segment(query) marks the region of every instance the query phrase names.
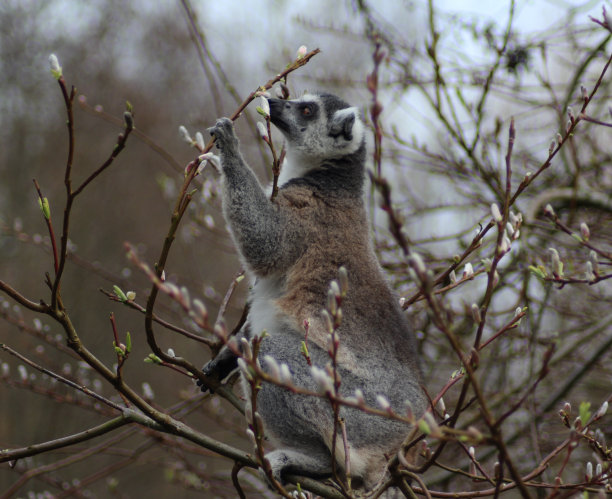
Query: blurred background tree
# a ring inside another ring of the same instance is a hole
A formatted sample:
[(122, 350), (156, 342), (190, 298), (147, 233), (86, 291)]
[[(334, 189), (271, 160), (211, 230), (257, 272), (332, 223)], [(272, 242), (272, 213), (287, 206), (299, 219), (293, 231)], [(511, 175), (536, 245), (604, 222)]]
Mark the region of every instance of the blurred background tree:
[[(67, 151), (64, 102), (48, 70), (48, 54), (57, 53), (67, 82), (78, 87), (74, 105), (76, 144), (73, 176), (77, 186), (108, 157), (123, 126), (125, 100), (132, 104), (136, 127), (124, 151), (75, 202), (61, 296), (84, 344), (109, 367), (117, 362), (109, 316), (112, 311), (122, 338), (130, 330), (134, 352), (123, 368), (123, 378), (159, 408), (180, 407), (177, 418), (218, 440), (250, 452), (241, 414), (219, 396), (201, 396), (193, 383), (179, 373), (140, 362), (149, 355), (141, 314), (102, 294), (116, 286), (136, 292), (135, 302), (145, 307), (151, 281), (125, 257), (124, 241), (135, 245), (140, 260), (152, 266), (160, 253), (187, 165), (197, 153), (180, 139), (179, 125), (204, 132), (220, 115), (230, 115), (253, 90), (284, 69), (301, 44), (323, 51), (287, 81), (294, 97), (309, 89), (328, 90), (361, 107), (372, 128), (370, 170), (393, 186), (389, 198), (370, 188), (372, 230), (382, 262), (417, 329), (429, 395), (442, 392), (455, 427), (488, 431), (443, 328), (459, 338), (466, 354), (475, 346), (481, 388), (502, 428), (509, 451), (523, 476), (551, 464), (526, 482), (533, 497), (564, 497), (586, 489), (595, 494), (606, 486), (600, 476), (584, 481), (588, 461), (609, 470), (612, 418), (607, 414), (592, 424), (592, 441), (576, 436), (578, 408), (589, 403), (591, 416), (612, 394), (610, 287), (612, 184), (610, 128), (586, 120), (610, 121), (610, 73), (606, 73), (584, 116), (579, 115), (610, 57), (610, 31), (589, 20), (589, 14), (603, 22), (600, 2), (504, 2), (491, 7), (466, 3), (459, 8), (449, 2), (265, 2), (257, 7), (215, 2), (7, 1), (0, 5), (0, 237), (0, 279), (36, 302), (50, 293), (43, 276), (54, 271), (50, 242), (32, 181), (35, 177), (50, 203), (52, 219), (59, 234), (65, 197), (63, 180)], [(206, 449), (143, 427), (127, 426), (98, 439), (0, 466), (0, 490), (12, 495), (135, 496), (154, 489), (158, 495), (234, 497), (230, 461)], [(240, 318), (248, 285), (242, 280), (225, 308), (224, 298), (240, 267), (220, 213), (216, 173), (207, 169), (193, 181), (199, 188), (182, 221), (166, 267), (166, 281), (185, 287), (207, 306), (213, 325), (220, 308), (231, 330)], [(0, 448), (14, 448), (58, 438), (103, 423), (116, 412), (38, 372), (4, 351), (0, 355)], [(114, 388), (67, 348), (62, 328), (49, 318), (32, 313), (4, 294), (0, 298), (0, 341), (45, 367), (120, 403)], [(471, 458), (466, 445), (452, 441), (424, 471), (423, 480), (432, 493), (494, 491), (497, 454), (484, 444)], [(251, 104), (236, 125), (247, 158), (262, 180), (271, 180), (270, 157), (256, 131), (257, 114)], [(207, 346), (158, 327), (158, 343), (200, 366), (212, 355)], [(402, 244), (423, 257), (440, 301), (437, 313), (428, 300), (426, 281), (411, 279)], [(195, 334), (203, 334), (176, 301), (162, 295), (154, 313)], [(511, 116), (516, 127), (510, 193), (520, 192), (507, 211), (506, 158)], [(500, 207), (511, 248), (496, 268), (499, 242), (491, 204)], [(239, 476), (247, 494), (268, 494), (256, 475), (244, 470)], [(420, 448), (426, 462), (438, 441), (429, 438), (429, 448)], [(557, 414), (567, 400), (574, 409), (564, 408), (571, 430)], [(544, 362), (549, 374), (535, 387)], [(555, 490), (557, 477), (573, 488)]]

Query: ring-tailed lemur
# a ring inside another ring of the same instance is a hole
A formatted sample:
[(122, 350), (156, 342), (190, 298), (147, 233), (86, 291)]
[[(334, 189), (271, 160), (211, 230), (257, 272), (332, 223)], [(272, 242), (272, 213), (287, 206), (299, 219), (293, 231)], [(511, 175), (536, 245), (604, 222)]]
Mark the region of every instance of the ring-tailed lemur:
[[(409, 403), (417, 416), (426, 411), (427, 401), (420, 384), (420, 374), (414, 337), (396, 298), (385, 281), (371, 242), (363, 196), (365, 176), (365, 128), (356, 109), (335, 96), (323, 93), (306, 95), (296, 100), (269, 99), (271, 121), (284, 135), (286, 142), (286, 161), (280, 174), (278, 195), (271, 201), (240, 153), (232, 122), (226, 118), (219, 119), (210, 131), (219, 147), (223, 174), (223, 206), (224, 214), (244, 264), (254, 279), (246, 335), (267, 332), (269, 336), (262, 341), (258, 357), (269, 355), (288, 365), (295, 385), (314, 390), (318, 389), (306, 360), (300, 352), (305, 320), (309, 320), (308, 345), (312, 365), (322, 368), (330, 362), (328, 351), (328, 329), (322, 314), (330, 282), (337, 277), (340, 265), (348, 269), (348, 293), (342, 302), (343, 319), (337, 332), (340, 339), (338, 368), (341, 378), (340, 393), (347, 397), (360, 389), (368, 405), (376, 406), (377, 395), (383, 395), (398, 413), (404, 413)], [(330, 476), (332, 471), (331, 448), (334, 422), (330, 404), (326, 399), (296, 394), (265, 382), (256, 400), (267, 433), (277, 449), (266, 454), (276, 478), (282, 482), (285, 473), (317, 477)], [(407, 434), (407, 425), (344, 407), (339, 414), (345, 421), (353, 483), (359, 477), (368, 490), (384, 475), (387, 458), (396, 450)], [(220, 377), (227, 375), (237, 364), (228, 347), (204, 367), (205, 374)], [(337, 469), (343, 470), (345, 463), (343, 441), (335, 445)]]

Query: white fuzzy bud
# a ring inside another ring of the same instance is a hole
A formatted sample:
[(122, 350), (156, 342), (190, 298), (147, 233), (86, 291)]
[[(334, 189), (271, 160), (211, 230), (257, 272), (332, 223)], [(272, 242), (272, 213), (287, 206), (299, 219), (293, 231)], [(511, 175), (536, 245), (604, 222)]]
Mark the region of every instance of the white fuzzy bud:
[(586, 264), (585, 279), (590, 282), (595, 281), (596, 277), (593, 271), (593, 266), (591, 261), (587, 261)]
[(555, 217), (555, 212), (551, 205), (549, 204), (547, 204), (544, 209), (544, 213), (548, 216), (553, 217)]
[(440, 397), (438, 404), (439, 409), (441, 413), (445, 414), (446, 412), (446, 408), (445, 403), (443, 399), (443, 397)]
[(588, 92), (586, 88), (582, 84), (580, 88), (581, 94), (582, 99), (587, 100), (588, 98)]
[(475, 448), (472, 446), (470, 446), (468, 450), (469, 454), (471, 458), (471, 459), (475, 459)]
[(377, 395), (376, 397), (376, 401), (379, 407), (384, 411), (389, 411), (391, 406), (390, 403), (386, 397), (382, 395)]
[(337, 281), (333, 279), (330, 283), (330, 290), (333, 294), (335, 298), (340, 298), (341, 296), (341, 292), (340, 287)]
[(457, 280), (456, 274), (455, 270), (452, 270), (449, 274), (449, 278), (451, 283), (455, 283)]
[[(343, 315), (343, 313), (342, 308), (338, 307), (335, 318), (336, 320), (336, 324), (339, 325), (342, 323)], [(338, 333), (339, 332), (335, 331), (336, 336), (338, 337)]]
[(180, 127), (179, 125), (179, 134), (182, 140), (189, 144), (193, 144), (194, 142), (185, 126), (181, 125)]
[(510, 251), (511, 247), (511, 242), (507, 235), (505, 233), (504, 235), (501, 242), (499, 246), (499, 250), (498, 250), (501, 255), (505, 254)]
[(202, 133), (198, 131), (195, 135), (197, 145), (202, 151), (205, 147), (205, 144), (203, 135)]
[(259, 100), (260, 104), (257, 111), (265, 117), (269, 117), (270, 115), (270, 108), (268, 100), (263, 96), (261, 96)]
[(264, 355), (263, 360), (265, 361), (271, 376), (275, 381), (281, 381), (281, 369), (277, 361), (273, 357), (269, 355)]
[(581, 236), (583, 240), (588, 241), (590, 238), (590, 230), (588, 226), (584, 221), (580, 225), (580, 230)]
[(327, 295), (327, 310), (332, 314), (330, 315), (335, 316), (337, 312), (338, 308), (338, 306), (336, 296), (333, 290), (329, 288)]
[(603, 474), (603, 468), (601, 463), (597, 463), (595, 471), (595, 476), (597, 477), (601, 477)]
[(563, 139), (560, 133), (557, 133), (555, 137), (558, 144), (561, 145), (563, 143)]
[(516, 228), (518, 224), (519, 218), (513, 211), (510, 211), (509, 214), (509, 223), (511, 224), (513, 229), (515, 229)]
[(197, 158), (200, 162), (197, 173), (200, 173), (206, 164), (208, 161), (219, 171), (221, 163), (219, 156), (218, 156), (211, 152), (206, 153), (201, 155)]
[(474, 272), (471, 262), (470, 264), (469, 262), (465, 264), (463, 274), (463, 278), (466, 279), (473, 277), (474, 273)]
[(50, 54), (49, 59), (50, 70), (53, 76), (58, 80), (62, 77), (62, 69), (59, 63), (57, 56), (54, 54)]
[(595, 417), (599, 419), (600, 418), (604, 417), (607, 412), (609, 404), (608, 401), (604, 401), (603, 403), (598, 410)]
[(496, 287), (499, 282), (500, 277), (498, 272), (499, 271), (495, 270), (493, 275), (492, 282), (493, 287)]
[(268, 134), (266, 126), (263, 122), (259, 121), (257, 123), (257, 129), (260, 136), (263, 140), (267, 140), (268, 138)]
[(303, 45), (299, 47), (297, 51), (296, 58), (299, 59), (303, 58), (307, 53), (307, 47), (304, 45)]
[(326, 326), (328, 334), (329, 333), (333, 333), (334, 329), (333, 321), (331, 316), (330, 314), (327, 310), (323, 309), (320, 314), (323, 316)]
[(354, 393), (356, 399), (358, 404), (361, 405), (365, 405), (365, 400), (364, 395), (361, 389), (356, 389)]
[(24, 366), (20, 364), (17, 369), (20, 377), (23, 382), (27, 381), (28, 375), (27, 370)]
[(587, 481), (591, 481), (591, 480), (593, 477), (593, 466), (591, 462), (589, 460), (586, 465), (585, 475)]
[(287, 364), (283, 363), (282, 363), (280, 367), (280, 381), (285, 384), (291, 384), (292, 382), (292, 376), (289, 368)]
[(176, 356), (174, 350), (172, 348), (168, 348), (167, 351), (167, 355), (172, 358), (175, 358)]
[(497, 223), (502, 222), (503, 218), (499, 208), (497, 204), (493, 203), (491, 206), (491, 213), (494, 219)]
[(311, 374), (317, 386), (318, 392), (322, 394), (330, 394), (334, 393), (334, 386), (332, 378), (328, 375), (324, 369), (321, 369), (315, 366), (311, 366)]
[(549, 150), (548, 151), (550, 156), (552, 154), (555, 149), (557, 145), (557, 142), (554, 140), (552, 140), (549, 146)]
[(473, 319), (475, 323), (480, 324), (482, 320), (481, 316), (480, 309), (476, 303), (471, 304), (471, 311)]
[(154, 393), (149, 383), (147, 382), (143, 382), (141, 386), (142, 386), (142, 391), (143, 397), (147, 400), (153, 400), (154, 398)]

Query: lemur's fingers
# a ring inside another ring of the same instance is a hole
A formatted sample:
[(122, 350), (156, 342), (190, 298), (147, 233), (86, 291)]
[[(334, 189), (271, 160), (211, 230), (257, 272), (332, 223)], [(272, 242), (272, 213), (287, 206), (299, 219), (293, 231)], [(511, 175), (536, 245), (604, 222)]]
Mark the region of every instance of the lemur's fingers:
[(221, 150), (228, 144), (232, 142), (238, 142), (234, 131), (233, 122), (228, 118), (224, 117), (217, 120), (215, 126), (208, 128), (208, 132), (216, 139), (216, 144)]

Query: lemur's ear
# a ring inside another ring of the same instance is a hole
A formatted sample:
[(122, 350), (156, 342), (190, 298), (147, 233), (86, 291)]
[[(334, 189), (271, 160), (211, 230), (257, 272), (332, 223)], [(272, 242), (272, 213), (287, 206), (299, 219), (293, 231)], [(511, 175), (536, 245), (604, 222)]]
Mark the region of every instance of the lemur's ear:
[(329, 135), (333, 137), (337, 137), (342, 134), (347, 141), (351, 141), (353, 137), (352, 131), (357, 117), (357, 108), (352, 107), (337, 111), (332, 117), (329, 131)]

